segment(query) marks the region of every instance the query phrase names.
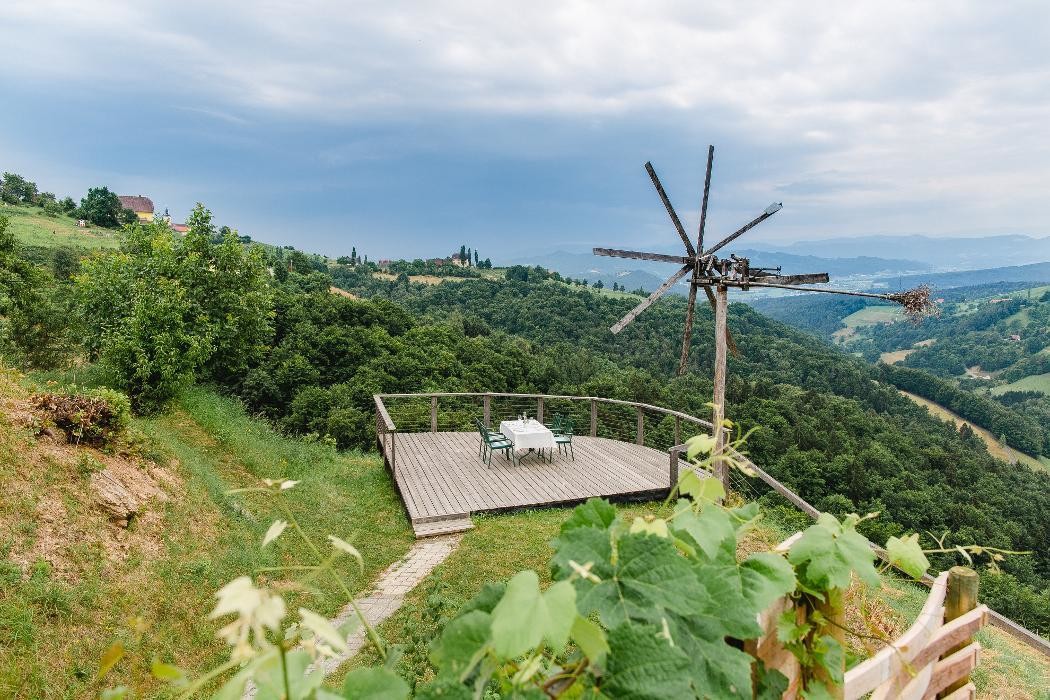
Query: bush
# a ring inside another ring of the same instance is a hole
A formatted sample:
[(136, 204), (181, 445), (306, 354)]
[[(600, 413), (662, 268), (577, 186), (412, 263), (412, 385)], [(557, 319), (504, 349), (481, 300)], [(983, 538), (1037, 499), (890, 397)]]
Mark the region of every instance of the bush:
[(131, 404), (128, 397), (112, 389), (104, 388), (95, 391), (92, 395), (43, 393), (33, 396), (31, 402), (34, 407), (47, 413), (56, 426), (63, 431), (69, 441), (94, 445), (108, 444), (124, 433), (129, 423), (131, 412)]

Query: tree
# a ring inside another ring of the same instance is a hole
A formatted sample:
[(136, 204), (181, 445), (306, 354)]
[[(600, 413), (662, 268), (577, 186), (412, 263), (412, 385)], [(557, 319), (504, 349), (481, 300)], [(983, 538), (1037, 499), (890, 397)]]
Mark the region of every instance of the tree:
[(13, 204), (25, 203), (26, 204), (34, 203), (37, 196), (37, 187), (36, 183), (29, 181), (21, 176), (14, 173), (4, 172), (0, 184), (0, 199), (6, 203)]
[(353, 264), (353, 259), (349, 256), (344, 255), (337, 258), (336, 262), (340, 265), (344, 265), (349, 266)]
[(476, 248), (474, 251), (474, 266), (476, 267), (480, 267), (478, 250), (477, 252)]
[(94, 224), (105, 227), (116, 228), (121, 222), (124, 211), (116, 194), (110, 191), (106, 186), (89, 189), (87, 194), (80, 202), (80, 217)]
[(465, 245), (461, 245), (459, 256), (459, 259), (461, 263), (465, 261), (466, 257), (466, 247)]
[(601, 280), (597, 280), (593, 285), (594, 288), (598, 289), (602, 289), (604, 288), (604, 284)]
[(72, 197), (67, 196), (61, 200), (60, 205), (63, 212), (68, 215), (72, 215), (76, 209), (77, 206), (75, 202)]

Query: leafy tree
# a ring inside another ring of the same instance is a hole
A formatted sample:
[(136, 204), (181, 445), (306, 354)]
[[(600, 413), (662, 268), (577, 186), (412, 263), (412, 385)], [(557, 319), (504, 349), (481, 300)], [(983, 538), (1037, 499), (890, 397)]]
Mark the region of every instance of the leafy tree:
[(94, 224), (105, 227), (114, 228), (121, 224), (126, 216), (117, 195), (104, 186), (89, 189), (87, 194), (81, 201), (79, 209), (81, 217)]
[(0, 200), (9, 204), (17, 204), (21, 203), (28, 204), (35, 203), (37, 195), (37, 185), (21, 176), (14, 173), (4, 172), (0, 184)]
[(77, 207), (75, 200), (71, 197), (67, 196), (61, 200), (60, 205), (62, 212), (68, 215), (72, 215), (75, 211)]
[(349, 266), (353, 264), (352, 261), (353, 259), (349, 256), (341, 256), (337, 258), (337, 264)]

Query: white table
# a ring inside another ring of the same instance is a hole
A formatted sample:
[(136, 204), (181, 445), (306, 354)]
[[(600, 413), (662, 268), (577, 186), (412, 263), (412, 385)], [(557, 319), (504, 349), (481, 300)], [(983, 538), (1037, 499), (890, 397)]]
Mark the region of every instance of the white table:
[(515, 451), (520, 450), (537, 450), (554, 449), (555, 443), (553, 432), (541, 423), (531, 418), (524, 422), (517, 420), (502, 421), (499, 426), (499, 430), (514, 446)]

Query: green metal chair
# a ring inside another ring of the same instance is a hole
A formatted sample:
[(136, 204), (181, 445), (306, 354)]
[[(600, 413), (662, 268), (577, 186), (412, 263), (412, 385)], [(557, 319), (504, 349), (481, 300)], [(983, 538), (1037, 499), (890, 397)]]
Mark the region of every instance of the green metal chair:
[(575, 460), (572, 440), (574, 433), (574, 423), (571, 417), (567, 417), (555, 416), (555, 422), (557, 429), (551, 428), (554, 435), (554, 440), (560, 453), (567, 449), (573, 461)]
[(491, 455), (493, 451), (499, 451), (504, 452), (506, 458), (516, 465), (517, 461), (514, 451), (514, 444), (501, 433), (490, 431), (481, 421), (476, 419), (475, 422), (481, 438), (481, 443), (479, 447), (479, 454), (484, 460), (487, 467), (491, 462)]

